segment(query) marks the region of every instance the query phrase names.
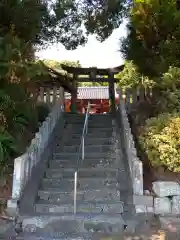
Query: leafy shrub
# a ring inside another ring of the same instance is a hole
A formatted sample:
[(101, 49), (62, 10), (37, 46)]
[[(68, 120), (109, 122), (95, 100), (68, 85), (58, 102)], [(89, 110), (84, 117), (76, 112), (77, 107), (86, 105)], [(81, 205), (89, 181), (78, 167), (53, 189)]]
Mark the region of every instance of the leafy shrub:
[(46, 118), (48, 115), (50, 111), (49, 106), (47, 104), (43, 103), (39, 103), (37, 106), (37, 112), (38, 118), (38, 122), (42, 123)]
[(16, 141), (5, 129), (1, 128), (0, 129), (0, 167), (1, 165), (0, 171), (0, 175), (4, 173), (12, 163), (11, 159), (15, 156), (15, 154), (19, 153), (19, 149), (16, 143)]
[(180, 113), (176, 113), (172, 114), (165, 113), (158, 116), (159, 117), (154, 117), (147, 120), (145, 125), (142, 129), (139, 139), (140, 143), (147, 154), (149, 159), (153, 166), (163, 166), (170, 170), (174, 172), (180, 172)]
[(13, 159), (23, 152), (25, 148), (25, 144), (29, 142), (29, 132), (33, 134), (36, 130), (38, 125), (36, 108), (36, 104), (37, 83), (44, 79), (42, 76), (47, 76), (47, 70), (41, 62), (31, 62), (31, 60), (27, 58), (26, 51), (28, 47), (22, 39), (17, 38), (12, 30), (12, 32), (0, 38), (0, 90), (0, 139), (0, 170), (6, 169), (13, 163)]
[(119, 80), (118, 85), (119, 87), (128, 88), (135, 88), (139, 86), (150, 87), (154, 86), (154, 81), (149, 79), (147, 76), (142, 76), (138, 70), (137, 66), (132, 62), (134, 61), (126, 61), (125, 64), (124, 69), (118, 74), (115, 77)]
[(169, 112), (167, 113), (180, 112), (180, 90), (177, 89), (173, 91), (171, 90), (162, 91), (156, 104), (155, 110), (157, 114), (160, 113)]
[(174, 67), (172, 67), (170, 66), (167, 72), (163, 74), (162, 78), (160, 78), (160, 82), (159, 83), (160, 87), (167, 89), (171, 89), (175, 90), (175, 89), (180, 87), (180, 68)]

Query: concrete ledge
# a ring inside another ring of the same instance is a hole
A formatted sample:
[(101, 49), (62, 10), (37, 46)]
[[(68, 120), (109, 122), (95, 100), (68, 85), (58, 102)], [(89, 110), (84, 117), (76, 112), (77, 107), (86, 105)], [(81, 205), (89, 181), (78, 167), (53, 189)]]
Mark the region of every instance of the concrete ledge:
[(165, 197), (156, 197), (143, 195), (143, 196), (134, 195), (133, 198), (133, 203), (135, 207), (136, 213), (151, 213), (162, 216), (175, 217), (180, 217), (180, 196), (172, 196), (171, 198)]
[(140, 195), (133, 195), (133, 204), (135, 205), (139, 205), (143, 206), (141, 205), (148, 207), (153, 207), (154, 203), (153, 197), (152, 196)]
[(154, 207), (148, 207), (144, 205), (135, 205), (135, 209), (136, 213), (153, 213), (154, 215)]

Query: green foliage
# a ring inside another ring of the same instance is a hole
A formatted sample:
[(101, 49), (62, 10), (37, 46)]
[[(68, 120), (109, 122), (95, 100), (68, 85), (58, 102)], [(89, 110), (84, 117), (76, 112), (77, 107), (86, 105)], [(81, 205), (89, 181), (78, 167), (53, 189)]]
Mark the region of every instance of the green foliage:
[(111, 35), (113, 29), (119, 27), (121, 23), (123, 17), (127, 14), (127, 10), (129, 6), (130, 2), (131, 1), (123, 0), (107, 0), (103, 1), (99, 0), (94, 0), (90, 1), (88, 0), (85, 0), (81, 1), (76, 1), (79, 2), (79, 9), (82, 15), (82, 18), (84, 22), (86, 28), (88, 32), (92, 34), (96, 34), (98, 40), (102, 41)]
[(42, 123), (46, 118), (48, 115), (50, 111), (50, 110), (47, 104), (43, 103), (39, 103), (37, 106), (37, 112), (38, 118), (38, 122)]
[(13, 36), (13, 34), (7, 34), (4, 38), (0, 38), (0, 49), (3, 49), (0, 52), (0, 122), (0, 168), (4, 170), (8, 168), (12, 163), (13, 158), (24, 151), (23, 147), (24, 141), (28, 142), (28, 139), (24, 139), (26, 135), (28, 129), (33, 132), (37, 126), (37, 115), (35, 107), (36, 98), (34, 96), (34, 92), (36, 92), (37, 83), (41, 78), (46, 76), (47, 72), (44, 66), (41, 62), (31, 62), (27, 60), (25, 52), (26, 47), (24, 42)]
[(57, 61), (48, 59), (44, 59), (46, 60), (43, 60), (44, 64), (49, 67), (52, 68), (56, 69), (60, 68), (61, 70), (61, 63)]
[(58, 61), (46, 59), (42, 61), (44, 62), (43, 63), (47, 66), (54, 69), (60, 70), (61, 69), (62, 71), (62, 65), (65, 65), (71, 67), (81, 67), (80, 63), (78, 62), (80, 61), (68, 61), (66, 60), (62, 61)]
[[(0, 37), (0, 74), (1, 84), (8, 83), (6, 82), (13, 83), (18, 83), (29, 84), (29, 82), (32, 86), (35, 82), (36, 81), (40, 81), (40, 77), (45, 77), (48, 75), (47, 71), (44, 66), (44, 64), (40, 61), (35, 62), (33, 61), (29, 61), (26, 54), (27, 50), (27, 45), (24, 40), (20, 40), (16, 35), (15, 37), (13, 32), (11, 32), (4, 36), (5, 37)], [(32, 79), (34, 80), (34, 82), (28, 80)], [(14, 88), (16, 86), (13, 86), (13, 90)]]
[[(0, 36), (6, 35), (13, 25), (14, 30), (19, 38), (22, 39), (29, 44), (29, 50), (33, 51), (33, 46), (38, 47), (48, 43), (59, 42), (63, 43), (67, 49), (75, 49), (77, 46), (85, 43), (87, 39), (87, 34), (96, 34), (99, 40), (103, 40), (112, 34), (113, 29), (119, 27), (120, 24), (125, 11), (125, 4), (126, 0), (107, 0), (103, 1), (97, 0), (98, 1), (80, 0), (75, 1), (73, 0), (56, 0), (52, 1), (46, 0), (9, 0), (7, 1), (1, 1), (0, 6)], [(84, 23), (85, 31), (82, 30), (82, 23)]]
[[(10, 0), (6, 1), (4, 0), (0, 2), (0, 124), (2, 128), (0, 132), (0, 156), (1, 166), (7, 167), (13, 159), (14, 155), (21, 149), (20, 144), (23, 140), (27, 129), (36, 127), (38, 118), (42, 120), (48, 112), (42, 107), (36, 115), (36, 107), (37, 87), (38, 83), (48, 76), (47, 69), (41, 61), (34, 62), (34, 52), (41, 47), (54, 42), (61, 42), (68, 49), (75, 49), (78, 45), (82, 45), (86, 42), (88, 34), (96, 34), (97, 38), (102, 41), (108, 37), (112, 33), (113, 29), (119, 27), (123, 16), (125, 0), (114, 0), (96, 1), (82, 0), (84, 1), (64, 0), (63, 1), (57, 0), (52, 1), (46, 0)], [(82, 23), (85, 27), (85, 32), (82, 28)], [(16, 139), (16, 145), (14, 145), (14, 139)]]
[(180, 11), (177, 11), (176, 6), (176, 2), (173, 0), (165, 0), (161, 1), (157, 0), (135, 0), (132, 8), (130, 14), (130, 20), (128, 26), (128, 34), (126, 38), (122, 41), (121, 50), (127, 60), (133, 60), (143, 74), (150, 76), (162, 76), (160, 75), (168, 70), (169, 66), (178, 67), (180, 66), (180, 24), (179, 26), (180, 18)]
[(1, 127), (0, 130), (0, 167), (1, 165), (0, 171), (0, 175), (4, 173), (3, 172), (7, 170), (8, 166), (12, 164), (12, 157), (16, 156), (14, 155), (20, 152), (16, 143), (16, 141), (5, 129)]
[(168, 169), (174, 172), (180, 172), (180, 118), (180, 114), (170, 114), (166, 113), (160, 115), (157, 117), (151, 118), (147, 120), (145, 125), (142, 130), (139, 138), (140, 142), (147, 154), (150, 161), (151, 161), (152, 165), (156, 167), (160, 166), (164, 166)]
[(157, 100), (156, 104), (155, 111), (158, 115), (158, 113), (169, 112), (169, 113), (176, 112), (180, 112), (180, 68), (173, 67), (169, 67), (169, 70), (165, 73), (162, 76), (162, 77), (156, 80), (156, 86), (158, 87), (159, 91), (159, 96), (156, 96)]
[(165, 73), (163, 75), (160, 80), (159, 85), (164, 88), (166, 89), (170, 89), (174, 90), (178, 88), (180, 88), (180, 68), (174, 67), (172, 67), (170, 66), (168, 71)]
[(127, 61), (126, 60), (124, 68), (120, 73), (115, 76), (115, 77), (119, 79), (119, 81), (118, 86), (121, 87), (137, 87), (137, 85), (141, 83), (141, 76), (138, 71), (136, 66), (134, 65), (132, 61), (129, 62)]
[(136, 88), (142, 86), (147, 87), (151, 87), (154, 85), (154, 81), (150, 80), (148, 77), (141, 75), (136, 65), (131, 61), (126, 61), (125, 64), (124, 69), (118, 74), (115, 77), (119, 79), (118, 86), (118, 87), (127, 88)]
[(162, 77), (157, 81), (157, 85), (160, 91), (157, 100), (154, 111), (156, 117), (146, 120), (146, 123), (142, 129), (139, 138), (141, 144), (143, 148), (147, 154), (149, 159), (153, 166), (157, 167), (159, 166), (163, 166), (174, 172), (180, 172), (180, 109), (180, 90), (179, 85), (180, 73), (180, 69), (175, 67), (170, 67), (168, 71), (162, 75)]
[(156, 115), (157, 114), (162, 113), (167, 113), (180, 112), (180, 90), (173, 91), (167, 90), (161, 92), (161, 96), (159, 96), (159, 99), (157, 99), (155, 110)]
[(78, 67), (76, 68), (81, 67), (81, 65), (79, 61), (73, 61), (63, 60), (65, 61), (61, 61), (60, 64), (61, 65), (65, 65), (69, 67)]

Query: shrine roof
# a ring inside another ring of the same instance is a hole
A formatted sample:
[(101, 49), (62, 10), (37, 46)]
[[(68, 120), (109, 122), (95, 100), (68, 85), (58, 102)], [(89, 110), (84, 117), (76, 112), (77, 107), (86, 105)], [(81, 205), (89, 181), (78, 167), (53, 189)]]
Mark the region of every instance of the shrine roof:
[(44, 64), (45, 69), (48, 71), (49, 78), (46, 79), (38, 84), (42, 87), (48, 87), (53, 88), (54, 86), (58, 87), (62, 86), (65, 90), (71, 93), (77, 90), (73, 87), (71, 80), (62, 70), (54, 69), (49, 67)]
[[(94, 100), (92, 99), (96, 100), (94, 99), (101, 100), (99, 99), (105, 100), (109, 99), (109, 90), (108, 86), (102, 86), (98, 87), (97, 86), (93, 87), (78, 87), (77, 92), (78, 92), (77, 97), (78, 100), (83, 99), (81, 100), (86, 99), (87, 99)], [(71, 95), (67, 93), (65, 93), (65, 99), (71, 99)], [(115, 97), (118, 97), (118, 95), (115, 89)]]

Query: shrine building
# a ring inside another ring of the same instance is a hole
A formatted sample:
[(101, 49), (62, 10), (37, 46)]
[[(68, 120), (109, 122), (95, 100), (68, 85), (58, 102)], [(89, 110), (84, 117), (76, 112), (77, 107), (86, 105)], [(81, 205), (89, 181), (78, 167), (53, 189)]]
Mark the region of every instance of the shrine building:
[[(79, 87), (78, 86), (77, 91), (76, 108), (78, 113), (84, 113), (86, 110), (88, 103), (89, 101), (91, 105), (91, 113), (105, 113), (110, 111), (109, 89), (109, 87), (107, 86), (94, 86), (92, 87)], [(67, 112), (70, 112), (71, 110), (71, 94), (67, 93), (65, 95), (65, 107)], [(118, 102), (118, 95), (116, 91), (117, 90), (114, 90), (115, 94), (115, 99), (116, 105)]]

